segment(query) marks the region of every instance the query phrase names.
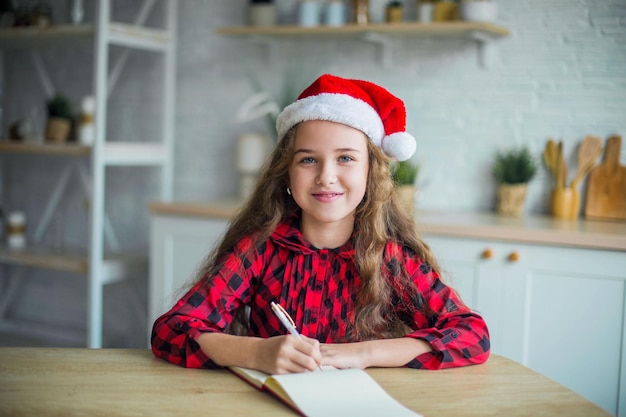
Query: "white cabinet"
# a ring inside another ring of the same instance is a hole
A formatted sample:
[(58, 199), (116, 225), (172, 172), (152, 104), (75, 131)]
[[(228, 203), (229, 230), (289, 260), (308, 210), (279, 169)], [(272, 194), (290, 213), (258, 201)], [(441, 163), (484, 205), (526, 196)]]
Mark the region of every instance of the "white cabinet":
[(561, 383), (589, 399), (614, 415), (626, 417), (626, 252), (449, 237), (429, 235), (426, 239), (441, 263), (445, 276), (469, 305), (483, 315), (490, 329), (493, 352), (509, 357)]
[(183, 217), (179, 217), (161, 214), (153, 214), (151, 221), (150, 283), (149, 298), (149, 331), (154, 320), (169, 309), (196, 278), (196, 274), (202, 262), (219, 241), (228, 224), (228, 220), (223, 218)]
[[(145, 249), (139, 261), (127, 258), (123, 247), (117, 239), (104, 207), (108, 202), (134, 198), (136, 189), (124, 195), (115, 195), (107, 186), (106, 179), (113, 169), (123, 167), (156, 172), (159, 198), (165, 201), (171, 199), (172, 189), (175, 86), (176, 0), (162, 0), (159, 5), (163, 19), (156, 27), (150, 18), (155, 1), (144, 2), (132, 24), (113, 21), (112, 0), (97, 0), (96, 4), (95, 21), (82, 25), (55, 25), (50, 27), (0, 28), (0, 52), (6, 55), (3, 62), (7, 63), (12, 53), (28, 53), (32, 55), (41, 83), (28, 79), (24, 91), (43, 85), (45, 96), (51, 97), (57, 88), (63, 92), (74, 83), (64, 78), (55, 87), (39, 54), (52, 47), (62, 51), (54, 66), (87, 65), (92, 81), (81, 95), (94, 95), (96, 103), (95, 118), (95, 140), (92, 146), (81, 146), (71, 143), (61, 145), (18, 143), (0, 140), (0, 152), (4, 162), (5, 178), (15, 177), (20, 168), (7, 163), (16, 154), (26, 154), (30, 158), (74, 158), (64, 168), (54, 172), (43, 169), (38, 175), (58, 178), (46, 201), (33, 201), (27, 210), (37, 213), (29, 245), (24, 251), (12, 251), (0, 246), (0, 262), (4, 267), (7, 289), (0, 297), (0, 324), (6, 324), (2, 313), (8, 310), (12, 295), (23, 280), (23, 271), (35, 268), (52, 269), (85, 276), (87, 283), (87, 346), (100, 347), (102, 343), (103, 317), (103, 286), (137, 273), (137, 264), (142, 266), (144, 276), (147, 263)], [(119, 111), (109, 100), (117, 80), (125, 76), (124, 69), (132, 53), (150, 57), (152, 66), (160, 68), (160, 78), (146, 89), (155, 92), (155, 103), (158, 122), (144, 120), (138, 116), (123, 118), (129, 126), (121, 137), (111, 137), (110, 128), (119, 120)], [(74, 185), (69, 181), (75, 175), (87, 194), (88, 223), (84, 247), (79, 247), (77, 252), (45, 242), (42, 238), (68, 187)], [(5, 98), (5, 109), (18, 104)], [(33, 330), (30, 326), (16, 325), (11, 328)], [(76, 53), (79, 59), (60, 59)], [(3, 205), (9, 208), (13, 202), (4, 200)], [(5, 187), (18, 185), (6, 180)], [(34, 190), (19, 190), (25, 194)]]

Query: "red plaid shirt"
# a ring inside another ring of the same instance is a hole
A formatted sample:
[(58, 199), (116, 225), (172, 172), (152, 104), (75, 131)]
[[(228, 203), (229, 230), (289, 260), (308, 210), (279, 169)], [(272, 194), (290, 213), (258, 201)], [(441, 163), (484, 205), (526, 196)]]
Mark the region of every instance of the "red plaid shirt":
[[(285, 334), (285, 330), (270, 308), (271, 300), (280, 303), (290, 314), (302, 334), (325, 343), (345, 341), (350, 328), (350, 313), (354, 308), (356, 295), (361, 282), (353, 261), (354, 251), (350, 242), (336, 249), (317, 249), (304, 240), (298, 227), (299, 219), (295, 217), (279, 225), (269, 239), (251, 250), (253, 243), (249, 238), (242, 239), (227, 258), (217, 275), (210, 280), (202, 279), (178, 301), (173, 308), (155, 321), (152, 333), (152, 350), (156, 356), (185, 367), (217, 367), (203, 352), (195, 340), (202, 332), (224, 332), (232, 320), (235, 310), (242, 305), (250, 305), (250, 336), (269, 337)], [(434, 350), (418, 356), (406, 366), (415, 368), (437, 369), (481, 363), (488, 359), (490, 347), (488, 331), (483, 319), (464, 305), (453, 290), (442, 283), (438, 275), (407, 248), (391, 242), (385, 247), (383, 271), (393, 285), (395, 302), (396, 313), (413, 331), (404, 337), (425, 339)], [(404, 264), (419, 293), (418, 300), (413, 299), (392, 279), (400, 264)], [(427, 316), (418, 305), (424, 301), (435, 314)]]

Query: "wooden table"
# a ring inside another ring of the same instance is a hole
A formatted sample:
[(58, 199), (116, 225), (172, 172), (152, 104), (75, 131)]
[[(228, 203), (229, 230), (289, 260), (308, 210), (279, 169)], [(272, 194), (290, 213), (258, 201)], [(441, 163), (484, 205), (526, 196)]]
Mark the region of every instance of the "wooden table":
[[(8, 348), (0, 348), (0, 416), (192, 416), (282, 416), (295, 415), (292, 411), (268, 394), (256, 390), (226, 370), (199, 370), (185, 369), (155, 358), (149, 350), (125, 349)], [(603, 410), (568, 389), (513, 361), (494, 355), (483, 365), (439, 371), (426, 371), (407, 369), (369, 369), (368, 373), (385, 389), (404, 405), (428, 417), (465, 416), (609, 416)]]

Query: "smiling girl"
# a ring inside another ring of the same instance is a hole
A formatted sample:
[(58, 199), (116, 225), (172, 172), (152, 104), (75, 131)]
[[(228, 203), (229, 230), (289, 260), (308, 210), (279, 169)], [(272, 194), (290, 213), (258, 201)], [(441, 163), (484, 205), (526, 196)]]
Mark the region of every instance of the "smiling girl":
[[(340, 368), (397, 367), (436, 369), (486, 362), (491, 348), (485, 321), (462, 302), (454, 290), (442, 282), (436, 260), (428, 247), (417, 234), (413, 218), (397, 203), (389, 167), (391, 158), (406, 161), (415, 151), (415, 139), (405, 131), (406, 115), (403, 102), (375, 83), (323, 74), (278, 116), (277, 125), (280, 140), (260, 176), (255, 192), (232, 221), (222, 241), (207, 260), (194, 286), (167, 312), (154, 322), (151, 347), (156, 356), (185, 367), (207, 367), (241, 366), (271, 373), (306, 372), (324, 364)], [(272, 301), (282, 306), (292, 318), (302, 337), (288, 334), (271, 307)]]

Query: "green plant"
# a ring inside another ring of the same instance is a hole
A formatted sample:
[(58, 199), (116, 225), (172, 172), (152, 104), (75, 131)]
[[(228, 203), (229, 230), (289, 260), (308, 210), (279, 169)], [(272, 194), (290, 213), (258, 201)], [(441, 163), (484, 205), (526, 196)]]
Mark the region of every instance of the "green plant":
[(533, 178), (537, 171), (537, 163), (535, 159), (527, 148), (522, 148), (503, 152), (499, 152), (496, 157), (495, 163), (493, 169), (493, 174), (498, 182), (508, 184), (516, 184), (527, 183)]
[(387, 7), (389, 8), (398, 7), (402, 7), (403, 5), (401, 1), (397, 0), (392, 0), (387, 3)]
[(396, 185), (414, 185), (416, 179), (419, 171), (419, 165), (414, 164), (410, 161), (401, 161), (395, 163), (392, 167), (391, 171), (393, 180)]
[(70, 100), (62, 94), (57, 94), (46, 102), (48, 112), (48, 116), (51, 118), (55, 117), (60, 118), (71, 120), (73, 116), (72, 110), (72, 106)]

